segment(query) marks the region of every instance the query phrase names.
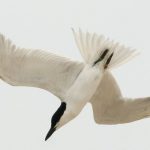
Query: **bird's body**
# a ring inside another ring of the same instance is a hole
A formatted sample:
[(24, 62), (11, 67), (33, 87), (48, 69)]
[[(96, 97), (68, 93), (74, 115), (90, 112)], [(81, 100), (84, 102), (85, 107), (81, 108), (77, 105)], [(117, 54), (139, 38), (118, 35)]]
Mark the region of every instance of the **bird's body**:
[[(76, 103), (76, 105), (77, 105), (75, 109), (78, 110), (78, 109), (81, 110), (85, 104), (89, 101), (95, 92), (99, 84), (101, 79), (102, 79), (103, 74), (103, 70), (101, 70), (95, 67), (94, 68), (90, 66), (86, 65), (80, 74), (77, 79), (74, 83), (70, 88), (66, 94), (65, 99), (68, 104), (71, 103)], [(72, 106), (74, 106), (73, 104)]]
[(60, 106), (53, 116), (51, 122), (51, 128), (46, 136), (46, 140), (51, 136), (53, 132), (64, 125), (77, 116), (85, 105), (89, 102), (92, 104), (94, 117), (95, 121), (100, 124), (110, 124), (125, 123), (137, 120), (150, 115), (150, 98), (141, 98), (141, 101), (125, 101), (125, 98), (122, 97), (120, 90), (115, 80), (109, 70), (125, 62), (133, 56), (135, 55), (135, 51), (129, 49), (114, 43), (96, 34), (91, 34), (87, 33), (85, 34), (80, 31), (77, 33), (73, 31), (75, 39), (81, 54), (85, 63), (76, 61), (51, 53), (40, 50), (30, 50), (26, 49), (18, 48), (2, 35), (0, 35), (0, 78), (10, 84), (16, 86), (28, 86), (41, 88), (46, 90), (52, 93), (58, 97), (62, 102)]
[(81, 72), (77, 79), (74, 83), (69, 89), (66, 94), (65, 99), (62, 101), (65, 101), (67, 105), (67, 111), (64, 112), (65, 117), (66, 115), (69, 116), (64, 118), (66, 118), (62, 125), (59, 122), (59, 128), (67, 122), (68, 122), (78, 115), (86, 104), (91, 98), (95, 92), (102, 78), (104, 72), (103, 69), (101, 71), (99, 68), (86, 65), (84, 68)]

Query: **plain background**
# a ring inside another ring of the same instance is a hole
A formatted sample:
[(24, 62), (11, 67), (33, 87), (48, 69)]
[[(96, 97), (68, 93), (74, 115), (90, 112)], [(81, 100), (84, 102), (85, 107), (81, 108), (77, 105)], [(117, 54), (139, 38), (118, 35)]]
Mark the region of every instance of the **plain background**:
[[(132, 61), (113, 71), (113, 73), (120, 87), (122, 92), (125, 97), (139, 97), (150, 96), (150, 5), (148, 0), (75, 0), (0, 0), (0, 32), (11, 39), (19, 46), (27, 48), (35, 48), (48, 50), (52, 52), (64, 55), (75, 59), (82, 60), (74, 42), (72, 33), (70, 29), (72, 27), (78, 28), (79, 27), (85, 31), (95, 32), (99, 34), (103, 34), (108, 37), (132, 47), (136, 48), (141, 51), (141, 55)], [(69, 150), (74, 150), (78, 149), (87, 150), (142, 150), (150, 150), (150, 119), (146, 119), (135, 122), (129, 124), (109, 126), (95, 124), (93, 117), (91, 106), (89, 104), (85, 107), (80, 115), (75, 119), (53, 135), (46, 143), (44, 140), (45, 136), (50, 126), (51, 117), (60, 104), (59, 99), (46, 91), (40, 89), (27, 87), (13, 87), (2, 81), (0, 81), (0, 149), (3, 150), (58, 150), (62, 149)]]

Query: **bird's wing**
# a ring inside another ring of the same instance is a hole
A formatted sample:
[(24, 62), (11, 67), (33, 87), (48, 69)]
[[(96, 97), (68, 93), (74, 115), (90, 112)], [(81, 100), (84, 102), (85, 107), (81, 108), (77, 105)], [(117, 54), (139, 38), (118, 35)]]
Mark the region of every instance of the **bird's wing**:
[(142, 119), (150, 116), (150, 97), (135, 98), (131, 98), (123, 97), (118, 86), (116, 81), (110, 72), (106, 72), (97, 90), (90, 101), (91, 105), (92, 104), (94, 119), (96, 123), (101, 124), (108, 124), (106, 125), (118, 124), (127, 123)]
[(107, 71), (104, 75), (101, 82), (98, 87), (95, 93), (91, 99), (90, 102), (92, 104), (94, 119), (97, 123), (101, 123), (103, 116), (108, 110), (105, 109), (107, 109), (113, 105), (118, 101), (120, 101), (120, 97), (122, 97), (122, 95), (118, 85), (117, 84), (117, 83), (111, 73)]
[(84, 67), (83, 63), (77, 62), (61, 56), (48, 52), (47, 52), (40, 50), (34, 50), (19, 48), (14, 45), (9, 39), (4, 38), (4, 36), (0, 34), (0, 78), (12, 85), (19, 86), (28, 86), (41, 88), (49, 91), (60, 98), (64, 98), (63, 97), (66, 91), (72, 84), (77, 77), (80, 72), (83, 68)]

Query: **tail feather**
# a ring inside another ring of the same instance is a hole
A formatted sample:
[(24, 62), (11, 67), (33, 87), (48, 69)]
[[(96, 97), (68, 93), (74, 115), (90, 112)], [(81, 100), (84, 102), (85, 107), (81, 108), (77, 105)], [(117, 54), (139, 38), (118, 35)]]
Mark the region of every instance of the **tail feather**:
[(107, 68), (110, 69), (117, 67), (127, 62), (137, 55), (138, 53), (137, 51), (119, 44), (120, 43), (115, 43), (115, 42), (105, 38), (103, 35), (100, 36), (95, 33), (83, 32), (79, 29), (76, 33), (74, 29), (72, 29), (75, 41), (85, 62), (85, 63), (93, 65), (93, 64), (99, 57), (104, 51), (104, 50), (108, 49), (109, 51), (108, 57), (109, 56), (110, 56), (112, 52), (114, 54)]

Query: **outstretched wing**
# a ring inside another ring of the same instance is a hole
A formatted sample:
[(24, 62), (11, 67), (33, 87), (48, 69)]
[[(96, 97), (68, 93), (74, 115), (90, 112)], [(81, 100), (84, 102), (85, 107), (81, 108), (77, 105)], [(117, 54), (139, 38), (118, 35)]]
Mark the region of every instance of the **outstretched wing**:
[(121, 99), (122, 95), (118, 85), (117, 84), (111, 73), (107, 71), (104, 75), (101, 82), (98, 87), (95, 93), (91, 99), (90, 102), (92, 104), (94, 119), (96, 123), (104, 123), (104, 118), (108, 112), (109, 114), (109, 109), (112, 107), (115, 109), (114, 105), (117, 105), (115, 104), (121, 101)]
[(5, 39), (3, 35), (0, 35), (0, 78), (12, 85), (19, 86), (29, 86), (41, 88), (49, 91), (62, 99), (66, 91), (72, 84), (77, 77), (80, 72), (83, 68), (84, 67), (83, 63), (78, 62), (70, 60), (70, 59), (48, 52), (40, 50), (34, 50), (19, 48), (12, 44), (10, 40), (9, 39)]
[(115, 80), (112, 75), (108, 72), (104, 75), (104, 77), (96, 92), (90, 101), (92, 105), (94, 117), (95, 122), (99, 124), (105, 124), (109, 125), (116, 124), (120, 124), (127, 123), (139, 120), (145, 118), (150, 117), (150, 97), (134, 98), (130, 98), (122, 97), (120, 90)]

